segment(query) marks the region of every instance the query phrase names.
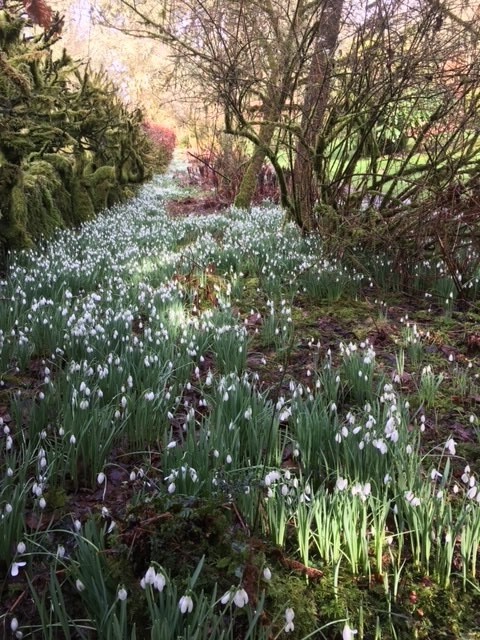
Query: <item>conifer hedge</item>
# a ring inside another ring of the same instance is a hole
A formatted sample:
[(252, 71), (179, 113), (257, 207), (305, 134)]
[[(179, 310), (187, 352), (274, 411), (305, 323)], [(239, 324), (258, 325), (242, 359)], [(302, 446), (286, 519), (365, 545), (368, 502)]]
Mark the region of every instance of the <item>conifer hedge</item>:
[(39, 36), (30, 35), (31, 21), (20, 6), (13, 10), (4, 6), (0, 13), (0, 260), (11, 250), (30, 246), (42, 237), (46, 237), (58, 228), (77, 225), (91, 218), (98, 212), (131, 194), (133, 188), (151, 175), (152, 145), (145, 133), (140, 109), (132, 110), (124, 105), (106, 74), (92, 71), (87, 64), (72, 60), (64, 49), (61, 56), (54, 56), (52, 45), (59, 36), (53, 19)]

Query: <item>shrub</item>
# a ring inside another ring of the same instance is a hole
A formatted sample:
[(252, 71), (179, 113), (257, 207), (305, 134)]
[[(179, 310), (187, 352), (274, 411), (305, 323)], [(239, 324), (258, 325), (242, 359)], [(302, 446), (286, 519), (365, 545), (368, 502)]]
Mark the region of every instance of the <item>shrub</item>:
[(153, 170), (162, 173), (166, 170), (172, 159), (176, 143), (176, 136), (174, 131), (163, 125), (155, 123), (147, 122), (142, 125), (151, 146), (151, 151)]

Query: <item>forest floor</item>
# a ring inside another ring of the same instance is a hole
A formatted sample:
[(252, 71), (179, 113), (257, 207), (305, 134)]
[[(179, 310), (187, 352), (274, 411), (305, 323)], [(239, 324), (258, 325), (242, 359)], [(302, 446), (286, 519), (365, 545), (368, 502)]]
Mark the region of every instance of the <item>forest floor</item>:
[[(290, 241), (253, 261), (242, 241), (230, 249), (228, 206), (212, 192), (183, 184), (165, 203), (167, 225), (184, 225), (174, 240), (183, 253), (167, 276), (176, 285), (192, 318), (188, 330), (195, 367), (183, 363), (183, 351), (174, 351), (174, 367), (188, 371), (185, 380), (165, 383), (162, 396), (178, 393), (175, 411), (158, 396), (158, 412), (141, 414), (139, 394), (132, 409), (136, 423), (125, 427), (134, 444), (123, 437), (115, 441), (103, 465), (101, 482), (85, 451), (63, 475), (63, 481), (46, 487), (47, 508), (39, 510), (37, 501), (27, 498), (24, 504), (24, 537), (30, 541), (25, 559), (28, 570), (13, 577), (12, 565), (6, 563), (0, 610), (6, 635), (12, 615), (25, 624), (25, 637), (68, 638), (52, 599), (52, 566), (35, 555), (42, 544), (47, 559), (57, 546), (72, 557), (72, 566), (57, 565), (55, 574), (72, 617), (67, 623), (73, 638), (114, 637), (96, 627), (94, 605), (74, 591), (75, 580), (88, 581), (81, 568), (88, 552), (67, 534), (73, 518), (87, 528), (90, 522), (105, 523), (103, 538), (92, 531), (82, 534), (101, 559), (108, 594), (114, 584), (125, 584), (131, 604), (129, 621), (135, 620), (142, 639), (148, 631), (137, 620), (146, 613), (137, 582), (154, 559), (179, 589), (202, 589), (195, 606), (216, 584), (217, 598), (236, 583), (246, 591), (253, 614), (241, 607), (220, 618), (231, 629), (228, 638), (246, 638), (258, 609), (256, 638), (346, 638), (350, 621), (364, 640), (402, 638), (475, 640), (480, 638), (480, 590), (477, 563), (480, 522), (474, 485), (480, 473), (480, 302), (474, 299), (461, 311), (447, 297), (380, 284), (370, 277), (354, 281), (339, 267), (324, 290), (302, 273), (294, 283), (277, 286), (274, 279), (297, 260), (286, 253)], [(394, 492), (403, 492), (416, 477), (426, 510), (412, 509), (409, 497), (404, 512), (385, 515), (385, 534), (378, 553), (372, 515), (377, 507), (369, 488), (353, 517), (356, 543), (348, 541), (347, 511), (342, 512), (339, 534), (341, 553), (332, 563), (313, 550), (321, 547), (321, 525), (307, 533), (306, 550), (300, 537), (302, 506), (297, 487), (289, 489), (295, 508), (280, 517), (262, 503), (271, 482), (258, 477), (276, 471), (279, 492), (294, 478), (306, 483), (302, 495), (309, 502), (310, 485), (327, 499), (336, 496), (344, 475), (352, 489), (371, 477), (381, 503), (380, 485), (394, 466), (369, 469), (345, 443), (365, 415), (385, 416), (381, 403), (403, 407), (394, 415), (407, 454), (400, 453)], [(58, 389), (70, 398), (69, 375), (63, 380), (62, 366), (48, 360), (38, 345), (32, 355), (1, 376), (0, 419), (15, 437), (35, 428), (46, 418), (68, 430), (68, 414)], [(267, 429), (277, 420), (276, 435), (244, 444), (248, 457), (226, 431), (224, 452), (207, 443), (205, 459), (195, 458), (195, 448), (202, 452), (203, 434), (228, 425), (227, 408), (234, 423), (247, 425), (249, 412)], [(128, 339), (141, 346), (158, 324), (148, 305), (134, 311), (128, 322)], [(332, 444), (309, 442), (309, 430), (336, 411), (340, 417), (330, 423), (343, 450), (326, 454)], [(169, 432), (147, 446), (135, 440), (141, 420), (164, 421), (168, 409)], [(148, 299), (150, 286), (160, 291), (164, 278), (145, 267), (138, 277), (129, 276), (130, 287)], [(467, 512), (473, 514), (473, 549), (463, 549), (466, 530), (461, 514), (453, 516), (460, 495), (469, 493)], [(220, 333), (212, 333), (204, 349), (192, 331), (210, 312)], [(108, 390), (99, 379), (96, 384), (119, 412), (130, 400), (124, 386)], [(85, 310), (89, 290), (104, 296), (103, 285), (80, 282), (74, 295)], [(50, 383), (48, 369), (57, 388), (46, 413), (40, 413), (36, 399)], [(197, 489), (191, 471), (193, 467), (223, 489), (215, 492)], [(349, 368), (352, 363), (370, 376), (367, 385), (356, 390)], [(242, 397), (242, 378), (229, 373), (235, 370), (255, 381), (237, 407), (222, 407)], [(284, 608), (295, 610), (295, 630), (285, 634)], [(157, 384), (147, 371), (141, 374), (145, 394)], [(47, 459), (58, 439), (46, 427)], [(441, 491), (450, 496), (439, 513), (433, 499)], [(230, 369), (227, 364), (237, 346), (244, 360)], [(238, 331), (239, 343), (222, 343), (225, 333)], [(455, 534), (447, 560), (441, 555), (452, 530)], [(210, 620), (201, 637), (218, 638)], [(346, 378), (345, 387), (327, 376), (331, 370)], [(395, 400), (384, 401), (387, 386), (395, 389)], [(368, 549), (356, 548), (363, 534), (369, 537)], [(190, 578), (200, 564), (202, 570), (195, 586)], [(299, 425), (308, 414), (313, 422), (302, 431)], [(196, 424), (193, 441), (186, 436), (189, 424)], [(78, 391), (82, 377), (71, 370)], [(139, 249), (139, 263), (151, 248)], [(204, 250), (211, 237), (217, 248)], [(60, 455), (73, 464), (65, 447)], [(390, 529), (394, 542), (384, 543)], [(416, 468), (406, 469), (412, 456)], [(231, 226), (243, 224), (239, 215)], [(0, 463), (10, 464), (8, 454)], [(251, 491), (250, 505), (244, 498)]]

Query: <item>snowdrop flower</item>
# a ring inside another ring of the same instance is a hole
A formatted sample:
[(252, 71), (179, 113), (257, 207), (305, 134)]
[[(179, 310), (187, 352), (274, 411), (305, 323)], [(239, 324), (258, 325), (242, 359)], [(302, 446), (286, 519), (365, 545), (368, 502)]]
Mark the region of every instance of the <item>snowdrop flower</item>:
[(189, 595), (185, 595), (180, 598), (178, 606), (182, 614), (188, 613), (192, 612), (193, 608), (193, 601), (192, 599)]
[(194, 483), (198, 481), (198, 475), (195, 469), (190, 467), (189, 472), (191, 479)]
[(294, 611), (292, 608), (286, 608), (285, 613), (285, 623), (284, 631), (287, 633), (292, 632), (294, 629), (294, 625), (293, 620), (295, 616)]
[(229, 603), (232, 597), (232, 590), (228, 590), (230, 591), (225, 592), (220, 601), (222, 605), (225, 605)]
[(104, 483), (105, 479), (105, 474), (102, 472), (100, 472), (97, 476), (97, 482), (100, 486), (101, 485)]
[(445, 444), (445, 447), (451, 455), (455, 455), (456, 451), (456, 444), (453, 438), (449, 438)]
[(382, 455), (385, 455), (388, 451), (388, 447), (386, 443), (383, 439), (373, 439), (372, 444), (375, 448), (379, 450)]
[(338, 477), (336, 483), (336, 488), (338, 491), (342, 491), (346, 489), (348, 485), (348, 480), (344, 478), (340, 477)]
[(10, 628), (13, 633), (17, 631), (19, 624), (17, 618), (13, 617), (10, 623)]
[(143, 590), (144, 589), (145, 589), (147, 585), (152, 584), (154, 583), (156, 575), (156, 571), (155, 571), (154, 567), (150, 566), (147, 570), (143, 578), (141, 579), (140, 584)]
[(176, 486), (174, 482), (171, 482), (168, 486), (168, 488), (167, 489), (169, 494), (173, 494), (175, 492), (176, 488)]
[(467, 497), (470, 499), (474, 499), (477, 494), (477, 490), (478, 492), (477, 486), (473, 485), (468, 491), (467, 493)]
[(342, 640), (353, 640), (354, 635), (357, 634), (357, 630), (350, 627), (348, 623), (346, 623), (343, 629), (342, 634)]
[(117, 596), (120, 601), (124, 601), (126, 600), (128, 595), (126, 589), (122, 587), (118, 590), (117, 595)]
[(232, 462), (232, 458), (230, 454), (229, 453), (226, 457), (226, 462), (227, 464), (231, 464)]
[(81, 580), (79, 579), (77, 579), (75, 583), (76, 589), (80, 592), (84, 591), (85, 590), (85, 586)]
[(25, 553), (26, 549), (26, 546), (24, 542), (19, 542), (16, 549), (17, 551), (17, 553), (21, 554)]
[(412, 491), (407, 491), (405, 494), (405, 499), (414, 507), (416, 507), (420, 505), (420, 499), (417, 497), (415, 495)]
[(160, 571), (158, 574), (157, 572), (153, 581), (153, 586), (160, 592), (162, 592), (165, 587), (166, 583), (166, 581), (165, 576)]
[(240, 608), (242, 608), (247, 604), (249, 600), (247, 592), (242, 588), (238, 589), (237, 589), (233, 597), (233, 601), (236, 606)]
[(11, 567), (11, 571), (10, 572), (12, 577), (15, 577), (19, 575), (19, 570), (20, 568), (25, 566), (27, 562), (13, 562)]
[(264, 580), (269, 581), (271, 580), (272, 575), (271, 570), (267, 567), (265, 567), (263, 571), (263, 576)]
[(264, 482), (267, 487), (271, 486), (271, 484), (280, 479), (280, 473), (277, 471), (270, 471), (265, 477), (265, 478)]

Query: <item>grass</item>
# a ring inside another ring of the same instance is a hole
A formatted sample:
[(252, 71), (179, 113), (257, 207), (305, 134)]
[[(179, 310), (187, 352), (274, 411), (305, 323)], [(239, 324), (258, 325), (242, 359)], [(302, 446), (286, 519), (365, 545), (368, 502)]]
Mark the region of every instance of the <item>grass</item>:
[[(89, 639), (178, 638), (346, 638), (355, 628), (358, 638), (479, 638), (480, 462), (478, 304), (473, 297), (467, 313), (445, 299), (445, 274), (436, 264), (415, 274), (419, 296), (406, 298), (395, 285), (389, 264), (374, 256), (375, 278), (366, 278), (322, 256), (320, 244), (302, 237), (275, 207), (169, 219), (165, 209), (170, 198), (182, 195), (167, 175), (146, 186), (132, 203), (117, 207), (74, 233), (63, 232), (39, 249), (11, 256), (9, 272), (1, 284), (0, 331), (0, 623), (4, 637)], [(432, 287), (435, 269), (442, 283)]]

